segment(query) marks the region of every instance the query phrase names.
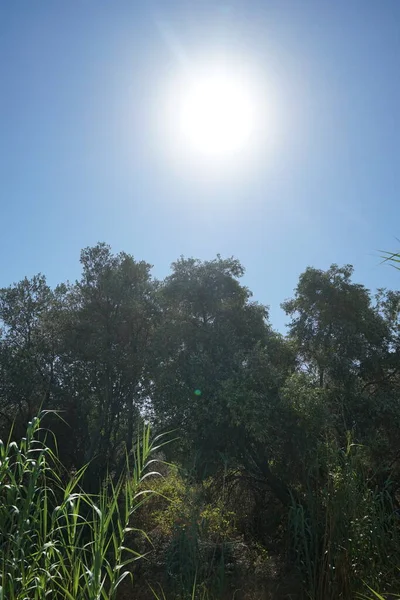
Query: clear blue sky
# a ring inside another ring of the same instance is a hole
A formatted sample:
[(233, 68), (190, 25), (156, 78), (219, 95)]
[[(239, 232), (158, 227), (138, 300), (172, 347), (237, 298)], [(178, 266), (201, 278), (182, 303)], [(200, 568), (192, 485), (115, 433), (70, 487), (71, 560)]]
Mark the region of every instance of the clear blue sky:
[[(202, 0), (1, 0), (0, 7), (0, 183), (1, 187), (0, 286), (43, 271), (51, 284), (80, 276), (79, 249), (102, 240), (151, 263), (158, 278), (168, 274), (170, 263), (181, 254), (206, 259), (218, 253), (237, 256), (247, 268), (245, 280), (257, 300), (270, 305), (272, 325), (282, 330), (285, 318), (278, 304), (291, 295), (299, 274), (309, 265), (326, 268), (333, 262), (355, 264), (357, 280), (373, 289), (380, 286), (397, 287), (399, 279), (394, 270), (379, 265), (378, 249), (398, 249), (400, 233), (400, 0), (240, 0), (223, 2)], [(187, 57), (209, 55), (216, 49), (241, 55), (272, 75), (281, 101), (282, 139), (276, 156), (258, 162), (248, 175), (237, 179), (233, 168), (216, 182), (197, 181), (170, 164), (155, 141), (152, 122), (162, 82), (175, 72), (179, 48)]]

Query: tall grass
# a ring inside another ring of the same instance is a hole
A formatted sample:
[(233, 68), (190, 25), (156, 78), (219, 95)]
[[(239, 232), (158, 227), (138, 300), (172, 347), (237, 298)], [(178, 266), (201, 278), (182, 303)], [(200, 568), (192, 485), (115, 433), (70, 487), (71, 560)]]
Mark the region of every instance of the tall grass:
[(293, 499), (289, 517), (291, 540), (297, 565), (302, 575), (307, 596), (314, 600), (336, 600), (340, 598), (354, 598), (357, 591), (365, 589), (365, 583), (376, 589), (383, 581), (389, 584), (395, 580), (400, 552), (399, 528), (388, 489), (380, 491), (370, 488), (362, 466), (362, 448), (353, 444), (349, 442), (346, 451), (328, 449), (330, 454), (326, 464), (328, 471), (323, 484), (314, 473), (310, 474), (308, 490), (301, 499)]
[(392, 266), (397, 269), (400, 270), (400, 252), (396, 253), (385, 251), (380, 251), (382, 252), (382, 256), (383, 262), (387, 262)]
[(138, 437), (131, 467), (127, 456), (127, 472), (114, 484), (111, 479), (103, 483), (98, 494), (88, 495), (79, 487), (85, 468), (66, 478), (54, 452), (46, 442), (46, 435), (41, 426), (44, 413), (29, 422), (25, 438), (19, 443), (0, 441), (0, 600), (42, 600), (46, 598), (60, 600), (115, 600), (117, 588), (126, 577), (131, 577), (131, 563), (143, 556), (126, 545), (126, 537), (137, 531), (132, 527), (135, 512), (149, 495), (142, 482), (155, 472), (149, 472), (152, 453), (159, 447), (157, 439), (151, 441), (148, 426)]

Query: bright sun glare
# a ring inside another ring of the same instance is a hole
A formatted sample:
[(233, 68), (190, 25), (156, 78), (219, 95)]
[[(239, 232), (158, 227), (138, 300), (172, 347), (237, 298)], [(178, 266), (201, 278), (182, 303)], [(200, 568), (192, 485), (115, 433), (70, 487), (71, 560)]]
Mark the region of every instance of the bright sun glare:
[(184, 89), (178, 105), (178, 134), (188, 147), (204, 156), (219, 158), (234, 154), (244, 149), (247, 144), (251, 143), (251, 139), (254, 132), (256, 111), (255, 101), (246, 85), (233, 76), (222, 73), (213, 73), (199, 76)]
[(214, 58), (199, 65), (188, 64), (173, 78), (169, 78), (166, 89), (166, 111), (157, 111), (160, 131), (164, 132), (166, 148), (177, 166), (188, 165), (190, 172), (206, 166), (207, 173), (224, 173), (226, 168), (236, 166), (243, 170), (243, 166), (256, 164), (256, 155), (266, 140), (273, 139), (273, 104), (269, 88), (265, 86), (265, 77), (238, 60), (218, 60)]

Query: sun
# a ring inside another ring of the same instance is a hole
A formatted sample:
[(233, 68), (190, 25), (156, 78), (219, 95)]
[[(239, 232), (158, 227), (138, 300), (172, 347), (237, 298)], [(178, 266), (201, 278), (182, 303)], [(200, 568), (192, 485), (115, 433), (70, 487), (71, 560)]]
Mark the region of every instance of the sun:
[(189, 62), (169, 79), (164, 93), (159, 94), (165, 98), (165, 110), (157, 110), (157, 126), (164, 135), (165, 146), (178, 164), (190, 166), (196, 168), (205, 166), (208, 172), (221, 171), (223, 166), (233, 165), (236, 158), (241, 161), (250, 160), (259, 146), (262, 138), (265, 119), (264, 90), (260, 77), (242, 61), (225, 58), (221, 60), (215, 59), (204, 60), (199, 63)]
[(202, 73), (192, 78), (182, 88), (177, 106), (177, 135), (183, 145), (200, 156), (217, 159), (226, 158), (244, 151), (251, 144), (255, 134), (257, 115), (257, 102), (248, 83), (233, 74), (220, 71), (215, 72)]
[(198, 60), (187, 60), (168, 69), (158, 83), (152, 111), (152, 129), (157, 152), (161, 151), (165, 164), (183, 181), (197, 181), (214, 184), (218, 181), (225, 181), (228, 175), (231, 182), (250, 176), (260, 165), (272, 160), (276, 153), (277, 141), (281, 136), (277, 109), (279, 105), (274, 79), (270, 77), (268, 72), (242, 57), (227, 53), (219, 56), (200, 56)]

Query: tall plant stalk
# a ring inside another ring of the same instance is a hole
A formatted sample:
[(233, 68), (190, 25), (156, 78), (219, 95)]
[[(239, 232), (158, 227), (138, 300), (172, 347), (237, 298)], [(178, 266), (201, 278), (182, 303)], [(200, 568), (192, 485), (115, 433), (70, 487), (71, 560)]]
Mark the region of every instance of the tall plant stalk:
[(105, 481), (98, 494), (90, 495), (81, 490), (80, 484), (85, 468), (70, 476), (65, 483), (57, 457), (46, 442), (46, 435), (41, 426), (44, 413), (29, 422), (25, 438), (20, 443), (0, 441), (0, 600), (42, 600), (46, 598), (68, 600), (115, 600), (117, 588), (125, 578), (132, 576), (130, 567), (133, 561), (142, 558), (142, 554), (127, 546), (126, 539), (129, 533), (137, 530), (132, 526), (135, 513), (151, 492), (145, 489), (143, 481), (155, 472), (149, 470), (152, 453), (159, 447), (160, 437), (150, 440), (150, 430), (146, 425), (136, 442), (132, 460), (126, 458), (126, 471), (117, 482)]

